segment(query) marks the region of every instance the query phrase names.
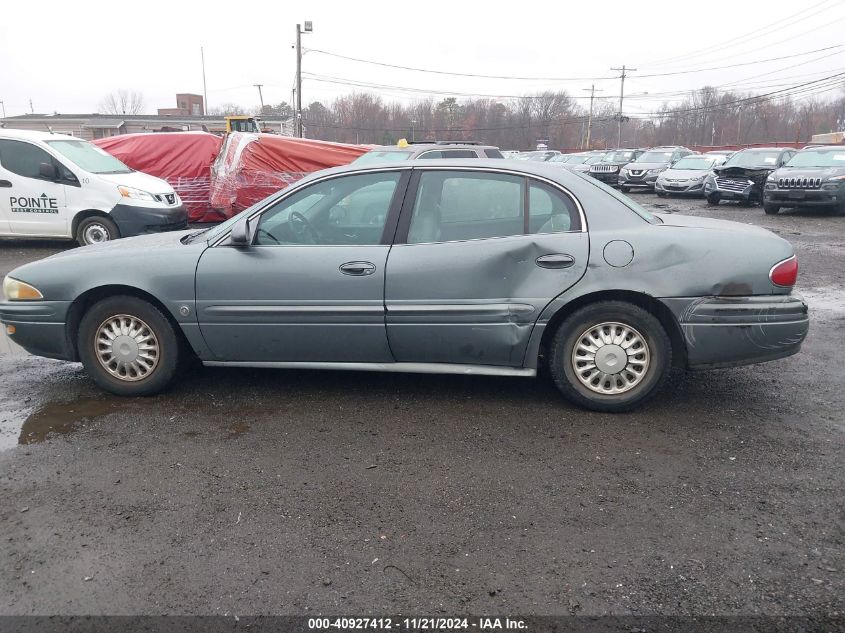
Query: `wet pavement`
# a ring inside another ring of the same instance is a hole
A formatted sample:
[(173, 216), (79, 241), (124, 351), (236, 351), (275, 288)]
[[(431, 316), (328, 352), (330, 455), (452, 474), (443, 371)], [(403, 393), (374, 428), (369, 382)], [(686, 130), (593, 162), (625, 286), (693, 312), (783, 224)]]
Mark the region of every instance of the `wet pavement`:
[[(776, 231), (795, 245), (801, 267), (799, 286), (812, 308), (811, 332), (800, 355), (762, 365), (673, 376), (663, 393), (642, 411), (618, 416), (578, 411), (560, 397), (549, 379), (210, 369), (193, 370), (172, 391), (154, 398), (119, 399), (100, 392), (78, 366), (0, 350), (0, 614), (270, 613), (749, 614), (828, 614), (845, 610), (845, 534), (843, 530), (845, 402), (845, 217), (822, 214), (766, 215), (759, 209), (632, 194), (651, 209), (746, 221)], [(57, 243), (0, 241), (0, 274), (71, 245)]]

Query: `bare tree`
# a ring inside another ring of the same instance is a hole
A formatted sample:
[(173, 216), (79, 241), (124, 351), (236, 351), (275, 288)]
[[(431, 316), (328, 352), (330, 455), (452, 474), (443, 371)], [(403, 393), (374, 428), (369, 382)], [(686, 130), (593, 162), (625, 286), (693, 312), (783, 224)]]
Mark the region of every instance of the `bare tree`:
[(120, 89), (105, 96), (99, 104), (99, 112), (104, 114), (131, 115), (140, 114), (145, 107), (143, 95), (139, 92)]
[(235, 103), (223, 103), (208, 110), (208, 115), (221, 116), (242, 115), (248, 113), (248, 109), (241, 106)]

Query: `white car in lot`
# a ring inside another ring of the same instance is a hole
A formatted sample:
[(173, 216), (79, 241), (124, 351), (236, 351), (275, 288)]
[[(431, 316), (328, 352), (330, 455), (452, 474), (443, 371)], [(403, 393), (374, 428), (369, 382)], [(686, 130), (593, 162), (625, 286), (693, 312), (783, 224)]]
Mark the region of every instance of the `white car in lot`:
[(133, 170), (103, 150), (88, 142), (74, 137), (46, 132), (0, 129), (0, 236), (64, 238), (76, 239), (82, 246), (135, 235), (187, 228), (187, 210), (172, 187), (164, 180)]

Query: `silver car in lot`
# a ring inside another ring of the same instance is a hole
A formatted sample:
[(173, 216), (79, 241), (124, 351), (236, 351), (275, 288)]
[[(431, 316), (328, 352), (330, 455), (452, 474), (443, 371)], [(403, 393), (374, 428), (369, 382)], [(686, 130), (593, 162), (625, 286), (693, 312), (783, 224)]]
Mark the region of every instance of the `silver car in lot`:
[(539, 162), (471, 159), (339, 167), (313, 174), (214, 228), (132, 238), (66, 252), (16, 268), (4, 281), (6, 300), (0, 304), (0, 318), (12, 339), (35, 355), (80, 362), (102, 389), (121, 395), (151, 395), (172, 384), (185, 358), (195, 357), (210, 366), (362, 370), (532, 376), (545, 366), (564, 395), (581, 406), (602, 411), (625, 411), (641, 403), (659, 389), (673, 366), (696, 369), (762, 362), (797, 353), (809, 327), (806, 303), (792, 291), (798, 268), (791, 244), (770, 232), (745, 224), (676, 215), (656, 216), (596, 180)]
[(658, 175), (654, 185), (656, 194), (661, 197), (673, 194), (685, 194), (703, 197), (704, 193), (704, 182), (707, 176), (711, 174), (713, 168), (724, 163), (728, 157), (724, 155), (710, 155), (692, 154), (681, 159), (669, 168)]

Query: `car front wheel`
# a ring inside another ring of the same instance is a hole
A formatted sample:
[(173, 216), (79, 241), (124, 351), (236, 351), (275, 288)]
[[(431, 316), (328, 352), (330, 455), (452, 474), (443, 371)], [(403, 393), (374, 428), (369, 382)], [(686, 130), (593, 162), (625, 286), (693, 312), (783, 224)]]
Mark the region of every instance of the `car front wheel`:
[(100, 216), (93, 216), (84, 219), (80, 222), (77, 228), (75, 238), (78, 243), (82, 246), (101, 243), (120, 238), (119, 229), (111, 219)]
[(764, 204), (763, 206), (765, 214), (772, 215), (778, 214), (780, 210), (780, 205)]
[(84, 315), (81, 321), (78, 334), (79, 356), (87, 372), (98, 385), (105, 390), (120, 396), (142, 396), (155, 394), (166, 388), (172, 381), (179, 365), (180, 341), (172, 324), (156, 306), (137, 297), (122, 295), (106, 298), (93, 305)]
[(606, 412), (622, 412), (637, 408), (661, 388), (670, 373), (672, 356), (671, 341), (657, 318), (645, 310), (632, 304), (616, 301), (606, 301), (589, 305), (577, 311), (564, 320), (554, 335), (549, 352), (549, 368), (555, 383), (566, 398), (584, 408)]

